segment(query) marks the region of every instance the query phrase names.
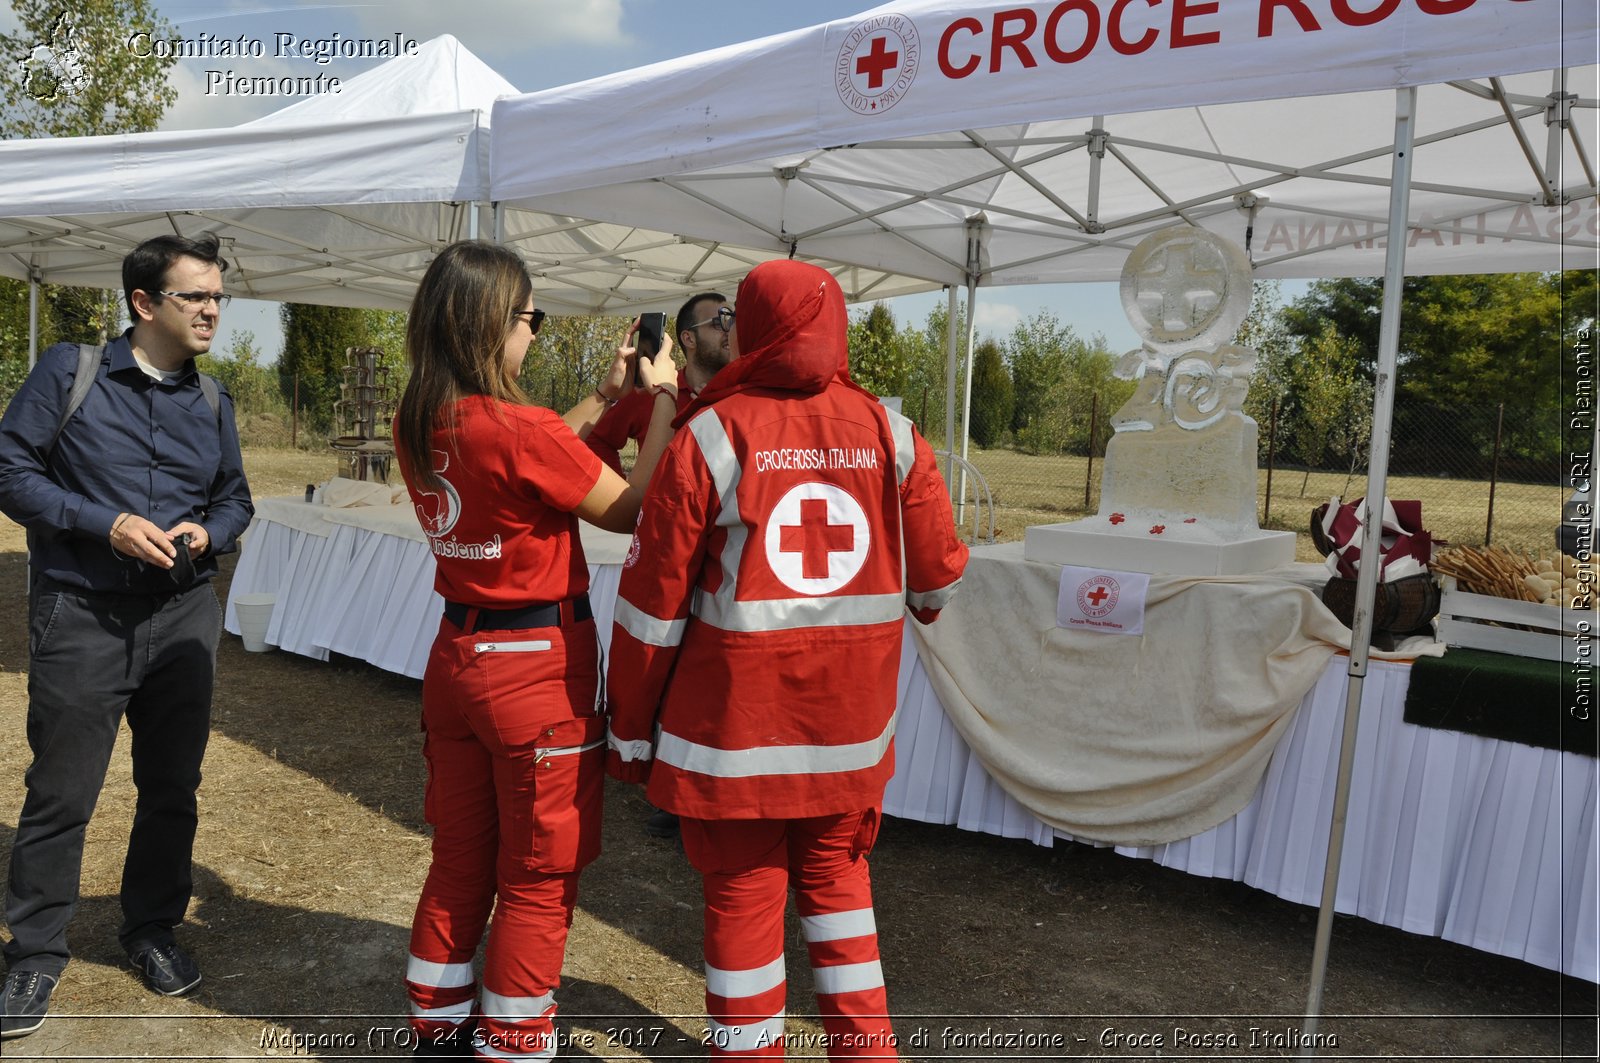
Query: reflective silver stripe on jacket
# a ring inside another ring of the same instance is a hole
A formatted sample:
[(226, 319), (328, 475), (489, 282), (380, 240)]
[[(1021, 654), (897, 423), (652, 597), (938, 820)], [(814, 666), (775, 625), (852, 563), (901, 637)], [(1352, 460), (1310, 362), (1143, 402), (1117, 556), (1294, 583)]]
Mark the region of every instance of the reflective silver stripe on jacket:
[(657, 760), (682, 770), (722, 778), (743, 778), (768, 775), (818, 775), (862, 770), (880, 764), (893, 737), (895, 721), (893, 716), (878, 737), (860, 743), (835, 745), (787, 745), (737, 749), (726, 749), (698, 744), (664, 731), (660, 733), (655, 755)]
[(924, 592), (908, 591), (906, 598), (909, 605), (914, 608), (921, 608), (942, 609), (952, 600), (962, 579), (958, 577), (954, 582), (942, 588)]
[(723, 573), (723, 579), (716, 594), (709, 596), (697, 589), (691, 599), (691, 614), (704, 617), (703, 604), (710, 599), (732, 603), (736, 600), (739, 568), (748, 538), (748, 528), (744, 523), (739, 509), (737, 489), (742, 477), (742, 468), (724, 426), (713, 409), (706, 409), (687, 424), (710, 473), (720, 504), (716, 526), (726, 529), (725, 541), (719, 560)]
[(865, 625), (898, 622), (903, 618), (904, 602), (900, 594), (856, 595), (740, 601), (726, 600), (719, 594), (702, 596), (696, 601), (698, 618), (709, 625), (728, 631), (753, 632), (827, 626)]
[(676, 647), (681, 643), (688, 619), (665, 620), (646, 613), (619, 596), (615, 601), (614, 618), (632, 637), (645, 644), (663, 647)]
[(915, 462), (914, 423), (903, 415), (885, 407), (895, 451), (894, 457), (898, 485), (904, 485)]

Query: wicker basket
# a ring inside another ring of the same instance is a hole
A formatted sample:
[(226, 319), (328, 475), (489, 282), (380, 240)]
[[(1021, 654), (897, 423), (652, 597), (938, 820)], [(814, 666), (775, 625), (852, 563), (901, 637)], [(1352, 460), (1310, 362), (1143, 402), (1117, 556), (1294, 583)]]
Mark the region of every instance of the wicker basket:
[[(1373, 617), (1374, 642), (1381, 635), (1400, 637), (1429, 631), (1431, 622), (1440, 610), (1440, 591), (1431, 574), (1422, 573), (1390, 582), (1381, 582), (1377, 585)], [(1348, 627), (1352, 627), (1357, 581), (1334, 576), (1327, 581), (1322, 592), (1322, 600), (1340, 621)]]

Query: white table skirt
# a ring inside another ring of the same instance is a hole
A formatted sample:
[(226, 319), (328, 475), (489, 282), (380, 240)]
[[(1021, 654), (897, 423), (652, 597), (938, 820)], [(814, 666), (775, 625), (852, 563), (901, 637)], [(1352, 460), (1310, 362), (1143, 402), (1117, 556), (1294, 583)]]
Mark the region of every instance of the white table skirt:
[[(1410, 665), (1373, 661), (1366, 679), (1337, 910), (1600, 982), (1596, 760), (1592, 758), (1407, 724), (1402, 719)], [(433, 559), (422, 541), (348, 523), (328, 523), (320, 535), (314, 521), (296, 520), (299, 528), (257, 517), (234, 573), (226, 629), (238, 634), (232, 596), (263, 591), (278, 595), (266, 642), (320, 660), (335, 652), (420, 679), (443, 605), (432, 589)], [(1291, 901), (1316, 906), (1320, 898), (1345, 689), (1346, 658), (1337, 657), (1303, 701), (1251, 803), (1233, 818), (1202, 834), (1161, 846), (1116, 851), (1197, 875), (1241, 881)], [(896, 772), (885, 795), (885, 810), (892, 815), (1050, 845), (1058, 836), (998, 787), (951, 724), (930, 687), (908, 632), (902, 649)], [(591, 562), (591, 599), (602, 640), (608, 645), (620, 564)], [(613, 561), (603, 547), (590, 555)]]

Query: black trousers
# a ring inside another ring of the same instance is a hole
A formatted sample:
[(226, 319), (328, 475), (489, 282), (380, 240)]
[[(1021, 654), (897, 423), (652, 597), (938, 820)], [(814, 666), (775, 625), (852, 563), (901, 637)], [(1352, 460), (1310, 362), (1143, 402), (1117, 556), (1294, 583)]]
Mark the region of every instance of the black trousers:
[(65, 931), (78, 897), (85, 829), (98, 799), (123, 715), (132, 731), (132, 766), (138, 799), (119, 892), (124, 919), (118, 938), (128, 951), (171, 941), (173, 928), (181, 923), (192, 894), (191, 859), (197, 824), (196, 794), (207, 739), (221, 612), (209, 583), (169, 596), (99, 596), (47, 584), (37, 593), (30, 617), (30, 666), (27, 735), (33, 758), (26, 775), (26, 795), (11, 856), (5, 912), (12, 938), (2, 949), (9, 968), (60, 975), (69, 958)]

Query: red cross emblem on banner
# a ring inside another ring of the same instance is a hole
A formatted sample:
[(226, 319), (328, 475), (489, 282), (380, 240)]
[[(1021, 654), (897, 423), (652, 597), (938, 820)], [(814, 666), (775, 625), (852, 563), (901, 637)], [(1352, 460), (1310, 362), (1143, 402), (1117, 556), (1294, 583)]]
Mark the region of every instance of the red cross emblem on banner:
[(1101, 618), (1111, 614), (1118, 602), (1121, 592), (1121, 586), (1115, 578), (1105, 574), (1101, 574), (1079, 583), (1075, 595), (1078, 607), (1084, 615), (1093, 618)]
[(868, 53), (859, 57), (856, 61), (856, 73), (868, 77), (867, 85), (869, 89), (878, 89), (883, 86), (885, 73), (898, 67), (900, 60), (900, 51), (889, 51), (886, 37), (875, 37), (872, 41)]
[(777, 579), (792, 590), (809, 595), (827, 594), (842, 587), (859, 573), (869, 552), (871, 533), (864, 509), (850, 493), (832, 484), (811, 481), (790, 489), (773, 508), (768, 518), (764, 538), (768, 564)]

